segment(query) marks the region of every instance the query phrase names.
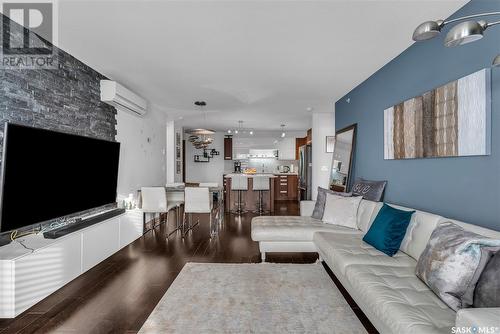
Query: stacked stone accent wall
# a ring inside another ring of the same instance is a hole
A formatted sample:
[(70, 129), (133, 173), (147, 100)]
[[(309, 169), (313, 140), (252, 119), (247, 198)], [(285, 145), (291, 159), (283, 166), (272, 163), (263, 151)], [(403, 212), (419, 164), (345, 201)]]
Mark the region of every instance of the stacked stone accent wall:
[[(3, 148), (4, 130), (4, 122), (13, 122), (19, 124), (107, 140), (115, 141), (116, 129), (116, 109), (100, 101), (100, 79), (107, 79), (101, 74), (64, 51), (55, 47), (53, 52), (59, 66), (55, 69), (0, 69), (0, 159)], [(1, 37), (9, 19), (4, 20), (4, 16), (0, 14), (2, 25)], [(21, 38), (22, 34), (13, 31), (10, 38)], [(39, 38), (30, 32), (33, 37)]]

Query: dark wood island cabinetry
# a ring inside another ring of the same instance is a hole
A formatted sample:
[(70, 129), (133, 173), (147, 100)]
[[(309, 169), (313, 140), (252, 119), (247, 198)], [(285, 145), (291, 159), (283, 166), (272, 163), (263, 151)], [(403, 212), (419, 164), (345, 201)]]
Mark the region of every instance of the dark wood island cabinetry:
[[(263, 191), (263, 206), (266, 211), (274, 212), (274, 201), (298, 201), (298, 174), (268, 174), (270, 178), (270, 191)], [(244, 210), (250, 211), (254, 211), (258, 209), (258, 201), (259, 195), (258, 191), (253, 191), (253, 174), (247, 175), (248, 181), (248, 190), (242, 192), (242, 204)], [(231, 190), (231, 174), (224, 174), (223, 180), (224, 190), (225, 211), (227, 212), (236, 210), (237, 192)]]
[[(247, 175), (248, 187), (248, 191), (242, 191), (242, 209), (246, 211), (257, 211), (259, 207), (259, 191), (253, 191), (253, 174)], [(225, 202), (225, 211), (227, 212), (236, 210), (237, 206), (237, 200), (238, 196), (237, 191), (232, 191), (231, 182), (231, 174), (225, 174), (223, 178)], [(275, 190), (275, 184), (274, 180), (278, 177), (272, 174), (269, 174), (270, 182), (269, 186), (270, 190), (262, 192), (263, 210), (270, 212), (274, 212)]]

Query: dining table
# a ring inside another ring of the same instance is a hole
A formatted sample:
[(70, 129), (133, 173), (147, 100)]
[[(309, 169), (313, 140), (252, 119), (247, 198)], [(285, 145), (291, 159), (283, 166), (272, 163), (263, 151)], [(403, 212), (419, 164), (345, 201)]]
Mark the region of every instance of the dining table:
[[(224, 205), (223, 186), (211, 186), (207, 187), (211, 196), (212, 210), (215, 210), (215, 221), (217, 222), (216, 227), (216, 232), (218, 233), (219, 228), (224, 222)], [(184, 193), (185, 187), (199, 187), (195, 184), (190, 184), (186, 185), (182, 184), (167, 184), (165, 187), (167, 193)]]

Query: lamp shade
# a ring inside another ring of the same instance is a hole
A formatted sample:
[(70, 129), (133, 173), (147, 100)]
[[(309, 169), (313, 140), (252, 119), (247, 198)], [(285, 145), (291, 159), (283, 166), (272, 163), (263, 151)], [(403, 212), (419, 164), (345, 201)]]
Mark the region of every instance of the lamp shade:
[(498, 54), (494, 59), (492, 65), (494, 67), (500, 67), (500, 54)]
[(435, 37), (440, 34), (441, 29), (443, 25), (443, 21), (442, 20), (439, 20), (435, 21), (427, 21), (419, 25), (414, 31), (412, 39), (415, 41), (422, 41), (431, 39)]
[(462, 45), (470, 43), (480, 39), (483, 37), (484, 30), (485, 30), (488, 24), (484, 21), (467, 21), (456, 25), (450, 30), (446, 36), (444, 43), (445, 47), (453, 47)]
[(197, 128), (195, 129), (190, 129), (185, 132), (187, 132), (194, 135), (208, 135), (215, 134), (215, 131), (211, 129)]

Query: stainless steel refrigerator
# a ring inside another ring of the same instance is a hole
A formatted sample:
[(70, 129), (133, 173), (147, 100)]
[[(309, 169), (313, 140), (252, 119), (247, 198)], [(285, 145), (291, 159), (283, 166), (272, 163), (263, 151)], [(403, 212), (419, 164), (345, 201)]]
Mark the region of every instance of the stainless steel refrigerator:
[(311, 200), (312, 174), (312, 149), (311, 145), (304, 145), (299, 148), (299, 184), (300, 200)]

